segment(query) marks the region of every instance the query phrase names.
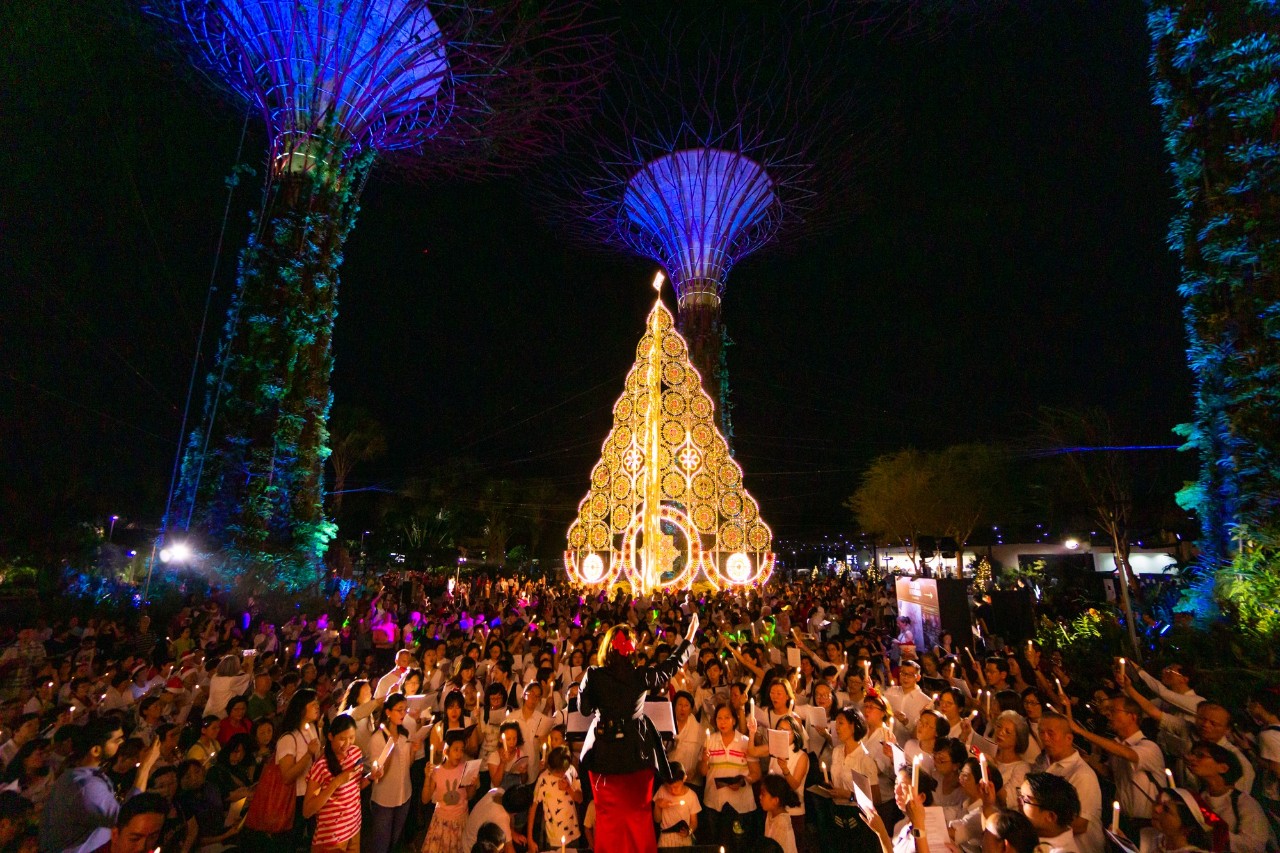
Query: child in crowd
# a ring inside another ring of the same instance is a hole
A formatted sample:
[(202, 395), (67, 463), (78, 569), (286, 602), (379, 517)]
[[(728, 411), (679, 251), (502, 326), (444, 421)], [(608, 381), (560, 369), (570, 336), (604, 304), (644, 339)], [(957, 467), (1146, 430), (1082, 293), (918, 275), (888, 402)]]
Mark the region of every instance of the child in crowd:
[(534, 798), (529, 814), (529, 853), (536, 853), (539, 848), (535, 842), (538, 824), (536, 820), (538, 809), (542, 808), (544, 849), (575, 846), (581, 836), (577, 808), (583, 799), (580, 781), (572, 771), (569, 750), (562, 745), (548, 751), (545, 769), (539, 776), (534, 789)]
[(759, 806), (766, 816), (765, 827), (765, 837), (777, 842), (783, 853), (797, 853), (797, 845), (788, 808), (794, 808), (799, 805), (799, 798), (783, 776), (776, 774), (770, 774), (765, 776), (761, 782), (759, 796)]
[(697, 830), (697, 815), (702, 810), (697, 794), (686, 785), (686, 773), (679, 761), (670, 764), (671, 780), (662, 786), (654, 798), (654, 809), (655, 819), (659, 826), (658, 847), (663, 848), (675, 848), (693, 846), (693, 837)]
[(435, 807), (421, 853), (455, 853), (460, 849), (462, 835), (468, 814), (468, 803), (475, 782), (463, 778), (466, 769), (465, 754), (466, 735), (462, 730), (448, 731), (444, 737), (444, 760), (441, 765), (429, 768), (422, 794), (422, 803), (435, 802)]

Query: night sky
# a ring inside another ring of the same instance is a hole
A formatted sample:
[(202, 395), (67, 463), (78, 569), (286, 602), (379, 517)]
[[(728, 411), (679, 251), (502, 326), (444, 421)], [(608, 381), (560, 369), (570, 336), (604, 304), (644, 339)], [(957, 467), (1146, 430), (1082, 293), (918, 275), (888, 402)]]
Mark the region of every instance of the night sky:
[[(1163, 243), (1171, 206), (1156, 109), (1150, 104), (1143, 4), (1135, 0), (1033, 4), (929, 44), (877, 42), (847, 46), (867, 93), (881, 155), (851, 186), (819, 188), (856, 202), (857, 213), (837, 231), (741, 261), (729, 278), (723, 316), (735, 344), (729, 356), (737, 452), (765, 518), (782, 538), (850, 527), (844, 501), (870, 457), (911, 444), (926, 448), (1026, 434), (1040, 405), (1101, 405), (1111, 411), (1134, 443), (1173, 444), (1170, 428), (1191, 412), (1173, 257)], [(155, 523), (163, 506), (198, 329), (245, 113), (202, 88), (107, 0), (73, 4), (4, 4), (0, 31), (13, 34), (3, 65), (0, 158), (7, 181), (0, 198), (0, 503), (11, 524), (36, 508), (61, 518), (113, 512)], [(392, 489), (449, 458), (470, 457), (495, 477), (552, 477), (570, 507), (584, 492), (651, 299), (652, 263), (575, 247), (546, 225), (526, 176), (479, 184), (410, 186), (385, 173), (372, 180), (346, 253), (336, 337), (335, 397), (370, 409), (386, 426), (391, 452), (356, 473), (354, 486)], [(241, 160), (258, 170), (234, 193), (201, 374), (219, 333), (249, 210), (259, 199), (263, 138), (251, 123)]]

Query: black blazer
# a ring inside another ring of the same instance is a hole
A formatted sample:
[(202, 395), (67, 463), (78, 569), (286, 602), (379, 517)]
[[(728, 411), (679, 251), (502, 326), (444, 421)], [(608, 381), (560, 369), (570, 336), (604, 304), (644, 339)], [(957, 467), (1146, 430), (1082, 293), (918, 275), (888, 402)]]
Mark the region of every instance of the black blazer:
[(694, 646), (685, 641), (660, 665), (638, 668), (624, 659), (606, 667), (593, 666), (587, 669), (582, 678), (579, 695), (579, 712), (592, 718), (580, 757), (581, 769), (597, 773), (622, 774), (653, 768), (661, 779), (667, 778), (669, 771), (666, 755), (658, 732), (642, 711), (648, 692), (662, 689), (691, 656)]

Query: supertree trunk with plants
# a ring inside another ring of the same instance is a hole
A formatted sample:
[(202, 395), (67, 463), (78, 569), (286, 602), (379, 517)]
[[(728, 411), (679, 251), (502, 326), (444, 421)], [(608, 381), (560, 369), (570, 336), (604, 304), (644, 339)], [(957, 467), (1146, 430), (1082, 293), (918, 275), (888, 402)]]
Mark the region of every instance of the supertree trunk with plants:
[(241, 253), (237, 283), (214, 367), (209, 375), (202, 423), (186, 438), (179, 480), (160, 537), (181, 532), (220, 569), (255, 586), (294, 591), (317, 584), (324, 554), (338, 527), (324, 513), (324, 464), (329, 454), (327, 425), (339, 272), (345, 241), (355, 223), (360, 193), (372, 168), (385, 164), (413, 177), (476, 174), (520, 165), (552, 148), (586, 108), (603, 56), (584, 3), (402, 0), (155, 0), (145, 7), (206, 78), (264, 123), (268, 142), (262, 206), (248, 244)]
[(1169, 231), (1170, 247), (1179, 255), (1188, 358), (1195, 382), (1194, 418), (1178, 429), (1200, 460), (1199, 478), (1178, 495), (1181, 505), (1198, 513), (1201, 526), (1200, 559), (1188, 603), (1203, 621), (1216, 615), (1215, 588), (1220, 571), (1253, 547), (1280, 547), (1280, 85), (1280, 5), (1262, 0), (1151, 2), (1149, 13), (1155, 100), (1161, 111), (1178, 207)]

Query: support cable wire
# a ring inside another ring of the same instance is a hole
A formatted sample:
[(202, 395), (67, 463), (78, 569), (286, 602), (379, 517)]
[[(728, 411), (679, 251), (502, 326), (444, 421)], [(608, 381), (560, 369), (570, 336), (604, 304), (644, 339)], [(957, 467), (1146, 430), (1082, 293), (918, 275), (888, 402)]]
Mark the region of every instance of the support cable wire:
[[(176, 484), (187, 439), (187, 427), (201, 359), (204, 339), (213, 296), (217, 289), (216, 284), (233, 197), (238, 180), (228, 181), (227, 193), (222, 220), (197, 340), (179, 432), (179, 437), (172, 468), (165, 509), (162, 519), (159, 539), (163, 540), (167, 532)], [(232, 169), (239, 167), (250, 118), (251, 110), (247, 110)], [(189, 511), (186, 522), (188, 530), (191, 516)]]

